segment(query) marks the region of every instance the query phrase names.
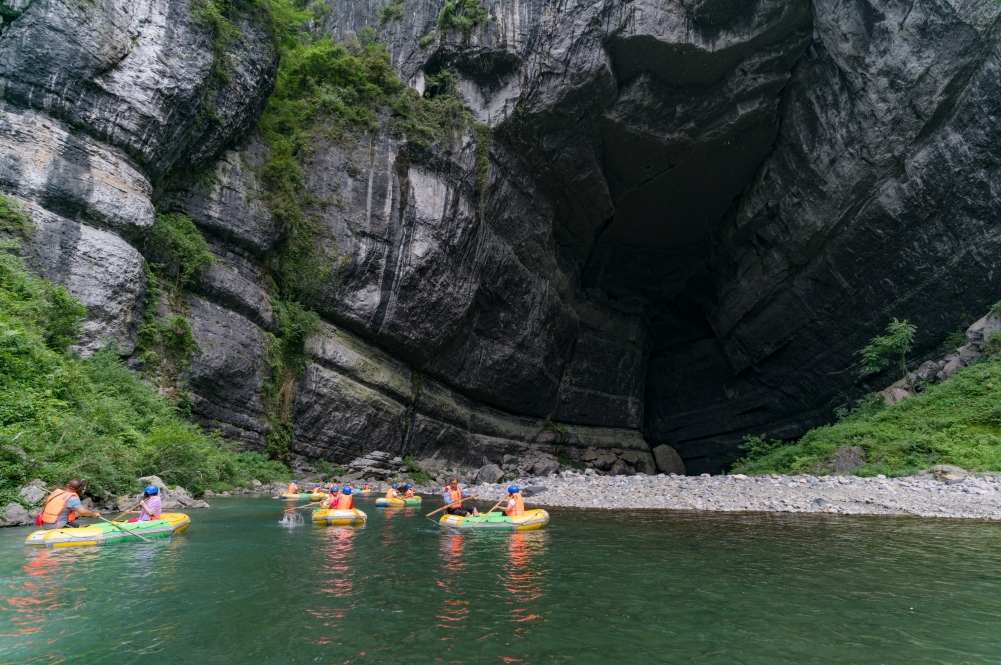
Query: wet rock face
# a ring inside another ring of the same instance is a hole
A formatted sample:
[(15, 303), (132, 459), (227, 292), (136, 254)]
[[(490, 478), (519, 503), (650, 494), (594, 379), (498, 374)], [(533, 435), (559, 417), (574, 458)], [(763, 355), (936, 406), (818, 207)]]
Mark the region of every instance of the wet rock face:
[[(417, 5), (377, 29), (402, 80), (422, 91), (426, 76), (450, 68), (476, 121), (493, 126), (486, 186), (476, 184), (474, 142), (467, 136), (428, 152), (406, 142), (385, 116), (376, 132), (345, 143), (317, 139), (305, 169), (328, 250), (342, 259), (338, 276), (310, 303), (326, 320), (296, 391), (294, 451), (343, 463), (373, 450), (438, 459), (474, 469), (562, 449), (570, 459), (616, 475), (671, 468), (696, 474), (728, 467), (744, 434), (790, 439), (830, 419), (833, 409), (886, 382), (877, 376), (863, 384), (854, 354), (894, 316), (918, 324), (918, 354), (927, 358), (967, 311), (982, 311), (999, 297), (996, 182), (1001, 161), (998, 115), (998, 5), (979, 1), (809, 0), (575, 0), (559, 6), (483, 0), (491, 20), (468, 35), (436, 32), (433, 44), (421, 50), (416, 39), (433, 31), (442, 3)], [(0, 40), (0, 187), (35, 212), (37, 261), (93, 307), (86, 349), (103, 335), (128, 346), (143, 294), (134, 266), (153, 219), (153, 200), (192, 217), (218, 260), (192, 289), (191, 325), (208, 350), (193, 362), (191, 381), (198, 416), (248, 445), (263, 446), (262, 335), (276, 325), (268, 296), (267, 265), (285, 238), (261, 198), (255, 174), (265, 149), (254, 137), (238, 142), (264, 105), (277, 66), (273, 48), (251, 16), (241, 25), (228, 82), (212, 84), (209, 39), (184, 0), (102, 1), (86, 10), (67, 0), (3, 1)], [(337, 40), (353, 39), (363, 26), (378, 26), (381, 0), (331, 4), (324, 28)]]

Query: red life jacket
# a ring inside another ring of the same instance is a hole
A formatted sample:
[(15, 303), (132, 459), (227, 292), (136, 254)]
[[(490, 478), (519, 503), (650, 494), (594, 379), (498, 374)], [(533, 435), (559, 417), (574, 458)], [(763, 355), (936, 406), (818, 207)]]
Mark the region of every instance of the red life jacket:
[(525, 514), (525, 509), (521, 493), (519, 492), (514, 494), (510, 495), (508, 504), (507, 515), (508, 517), (512, 517)]
[(461, 506), (462, 493), (461, 489), (454, 489), (454, 490), (450, 487), (445, 487), (448, 494), (448, 501), (449, 507), (456, 508)]
[(335, 509), (338, 510), (348, 510), (353, 508), (353, 498), (349, 495), (341, 494), (338, 498)]
[[(63, 489), (55, 489), (49, 496), (44, 507), (40, 520), (44, 524), (52, 524), (57, 523), (59, 515), (62, 511), (70, 497), (75, 497), (79, 498), (75, 491)], [(71, 511), (67, 517), (67, 522), (74, 520), (77, 515), (76, 511)]]

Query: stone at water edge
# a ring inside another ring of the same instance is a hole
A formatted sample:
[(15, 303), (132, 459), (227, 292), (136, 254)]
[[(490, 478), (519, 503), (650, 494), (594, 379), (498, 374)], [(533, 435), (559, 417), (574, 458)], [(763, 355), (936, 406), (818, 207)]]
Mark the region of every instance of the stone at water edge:
[(253, 479), (252, 482), (253, 487), (258, 488), (262, 486), (262, 482), (256, 479)]
[(656, 465), (659, 471), (666, 474), (675, 473), (679, 475), (686, 475), (685, 466), (680, 456), (674, 448), (666, 444), (662, 444), (655, 447), (652, 451)]
[(28, 524), (30, 520), (28, 512), (20, 503), (12, 502), (7, 504), (4, 510), (2, 524), (4, 526), (24, 526)]
[(968, 472), (960, 467), (952, 465), (935, 465), (931, 470), (936, 480), (942, 481), (955, 480), (962, 480), (968, 477)]
[(497, 483), (503, 476), (503, 472), (496, 464), (487, 464), (480, 469), (477, 474), (475, 479), (476, 483), (480, 485)]
[(811, 507), (815, 509), (822, 509), (827, 507), (831, 505), (828, 501), (820, 498), (812, 500)]

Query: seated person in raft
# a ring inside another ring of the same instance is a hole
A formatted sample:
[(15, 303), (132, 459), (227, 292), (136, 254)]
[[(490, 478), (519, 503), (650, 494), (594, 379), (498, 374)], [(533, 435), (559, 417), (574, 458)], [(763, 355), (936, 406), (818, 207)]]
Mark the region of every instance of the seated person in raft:
[(353, 509), (353, 505), (352, 490), (350, 486), (346, 486), (343, 490), (337, 493), (336, 497), (325, 500), (322, 505), (324, 507), (331, 508), (334, 510), (348, 510)]
[(340, 495), (340, 491), (337, 485), (331, 485), (327, 495), (321, 502), (321, 508), (330, 508), (335, 506)]
[(398, 485), (393, 483), (387, 492), (385, 497), (387, 500), (396, 499), (400, 499), (401, 497), (397, 491)]
[(140, 504), (139, 510), (131, 510), (127, 513), (139, 513), (139, 518), (129, 518), (128, 523), (155, 520), (161, 519), (162, 503), (159, 494), (159, 488), (155, 485), (149, 485), (144, 490), (144, 497)]
[(52, 491), (44, 504), (43, 513), (37, 518), (36, 525), (41, 526), (46, 529), (65, 528), (76, 528), (81, 526), (74, 522), (77, 515), (92, 517), (100, 517), (100, 512), (91, 511), (83, 507), (79, 495), (82, 490), (82, 482), (78, 479), (71, 479), (63, 489), (57, 489)]
[(298, 485), (298, 480), (294, 480), (289, 484), (286, 494), (299, 494)]
[(407, 484), (406, 487), (406, 491), (404, 497), (405, 498), (414, 498), (413, 484)]
[(507, 506), (501, 510), (506, 514), (507, 517), (513, 517), (523, 515), (525, 511), (523, 500), (520, 490), (517, 486), (513, 485), (508, 487), (509, 496)]
[(325, 493), (321, 483), (316, 483), (315, 486), (312, 491), (313, 494), (323, 494)]
[(366, 483), (362, 491), (370, 491), (370, 487), (368, 483)]
[(449, 485), (443, 489), (445, 503), (450, 506), (446, 509), (446, 513), (455, 515), (466, 516), (470, 515), (479, 516), (478, 510), (474, 507), (470, 509), (461, 507), (461, 500), (470, 496), (470, 494), (460, 489), (457, 478), (454, 477), (449, 480)]

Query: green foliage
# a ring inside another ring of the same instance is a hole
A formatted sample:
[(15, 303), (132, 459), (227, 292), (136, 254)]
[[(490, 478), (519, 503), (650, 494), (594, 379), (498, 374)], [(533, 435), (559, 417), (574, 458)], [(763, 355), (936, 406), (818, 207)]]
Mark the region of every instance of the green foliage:
[(403, 18), (405, 11), (405, 5), (401, 2), (392, 2), (379, 8), (379, 26), (382, 27), (391, 20), (399, 20)]
[(408, 140), (426, 149), (430, 149), (433, 144), (449, 141), (466, 130), (473, 122), (472, 114), (466, 108), (458, 94), (458, 78), (449, 69), (442, 69), (439, 73), (426, 76), (426, 88), (422, 97), (415, 90), (407, 88), (390, 102), (396, 126), (407, 135)]
[(423, 50), (427, 48), (433, 44), (435, 40), (435, 34), (433, 30), (426, 35), (418, 40), (418, 47)]
[(968, 343), (969, 341), (966, 335), (965, 328), (961, 330), (952, 332), (948, 334), (943, 342), (943, 346), (947, 353), (951, 353)]
[(476, 158), (475, 166), (476, 182), (477, 189), (482, 192), (486, 185), (489, 168), (489, 149), (493, 134), (493, 130), (491, 126), (487, 124), (475, 123), (473, 127), (476, 144), (475, 154)]
[(427, 484), (431, 482), (432, 478), (418, 463), (416, 459), (411, 456), (406, 456), (403, 460), (403, 465), (409, 469), (407, 475), (414, 481), (420, 484)]
[(905, 320), (900, 322), (896, 318), (886, 327), (886, 335), (872, 338), (869, 345), (862, 349), (862, 369), (868, 373), (876, 372), (889, 365), (899, 356), (900, 367), (902, 372), (902, 376), (906, 376), (906, 354), (911, 351), (916, 327)]
[(436, 25), (444, 34), (453, 29), (461, 31), (467, 39), (475, 28), (488, 21), (488, 12), (479, 6), (479, 0), (451, 0), (443, 6)]
[(1001, 331), (995, 331), (988, 336), (988, 337), (980, 347), (979, 350), (988, 356), (994, 356), (1001, 352)]
[(569, 435), (569, 431), (564, 427), (549, 420), (546, 420), (544, 424), (544, 429), (557, 434), (560, 438), (560, 442), (564, 444), (567, 442)]
[(276, 334), (264, 333), (265, 350), (267, 362), (262, 397), (266, 405), (269, 430), (267, 434), (268, 442), (266, 452), (269, 458), (288, 465), (291, 458), (291, 444), (294, 432), (290, 421), (291, 411), (295, 395), (294, 391), (295, 381), (302, 376), (305, 369), (306, 356), (304, 346), (306, 338), (319, 330), (320, 320), (318, 315), (295, 301), (272, 298), (272, 306), (276, 322)]
[(196, 19), (209, 31), (212, 39), (213, 65), (212, 74), (213, 84), (227, 82), (229, 78), (228, 68), (230, 63), (227, 52), (231, 44), (242, 38), (242, 34), (236, 26), (232, 19), (234, 12), (234, 4), (232, 0), (191, 0), (191, 10)]
[(988, 312), (988, 316), (994, 315), (995, 316), (1001, 316), (1001, 300), (992, 305)]
[(32, 226), (31, 222), (27, 215), (15, 202), (0, 194), (0, 231), (25, 235), (31, 230)]
[(746, 454), (740, 463), (744, 469), (747, 465), (762, 459), (773, 453), (783, 445), (783, 441), (777, 439), (767, 440), (764, 435), (755, 436), (749, 434), (744, 436), (743, 443), (738, 447)]
[[(17, 500), (16, 489), (30, 478), (39, 477), (55, 487), (74, 477), (82, 478), (89, 494), (99, 497), (105, 492), (116, 494), (138, 490), (137, 477), (155, 473), (170, 483), (198, 489), (213, 481), (279, 480), (289, 476), (286, 470), (256, 453), (236, 453), (181, 418), (170, 402), (158, 397), (109, 351), (101, 351), (85, 361), (64, 351), (76, 323), (85, 312), (83, 306), (53, 285), (30, 274), (19, 258), (11, 253), (17, 246), (8, 242), (0, 254), (0, 503)], [(60, 293), (54, 306), (53, 293)]]
[(835, 451), (842, 446), (861, 446), (868, 464), (856, 472), (861, 475), (901, 475), (937, 464), (950, 464), (981, 470), (1001, 470), (1001, 358), (991, 358), (959, 371), (943, 384), (930, 386), (924, 392), (893, 405), (885, 405), (879, 396), (870, 396), (858, 409), (838, 423), (812, 430), (795, 444), (782, 446), (736, 463), (734, 470), (755, 473), (801, 472), (819, 472), (830, 469)]
[(164, 273), (174, 278), (174, 288), (178, 290), (187, 288), (193, 283), (196, 276), (208, 268), (214, 261), (207, 244), (189, 217), (182, 214), (157, 214), (147, 244), (148, 253), (161, 263), (156, 264)]

